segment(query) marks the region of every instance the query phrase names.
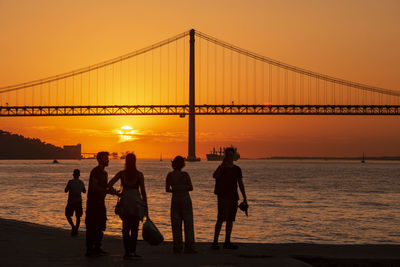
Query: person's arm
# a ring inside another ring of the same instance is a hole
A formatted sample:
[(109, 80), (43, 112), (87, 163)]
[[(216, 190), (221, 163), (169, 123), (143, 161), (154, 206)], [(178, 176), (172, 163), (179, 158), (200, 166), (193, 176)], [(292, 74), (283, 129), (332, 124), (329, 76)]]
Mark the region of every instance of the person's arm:
[(121, 178), (121, 172), (119, 172), (108, 182), (107, 187), (110, 188)]
[(193, 191), (193, 186), (191, 182), (191, 179), (188, 173), (185, 172), (186, 180), (187, 187), (187, 191)]
[(144, 177), (142, 173), (140, 171), (140, 174), (138, 178), (139, 178), (139, 187), (142, 198), (146, 205), (147, 207), (147, 196), (144, 183)]
[(82, 189), (82, 193), (86, 193), (86, 189), (84, 184), (82, 180), (82, 185), (83, 185)]
[(220, 164), (216, 170), (215, 170), (213, 174), (213, 178), (216, 179), (221, 175), (222, 167), (222, 163), (221, 166)]
[(241, 177), (238, 181), (240, 190), (242, 194), (243, 198), (243, 201), (246, 202), (247, 202), (247, 198), (246, 196), (244, 184), (242, 179)]
[(247, 199), (245, 191), (245, 186), (244, 186), (242, 174), (241, 169), (239, 169), (240, 171), (239, 179), (238, 180), (239, 188), (243, 197), (243, 201), (246, 202), (247, 202)]
[(169, 172), (166, 178), (166, 192), (168, 192), (172, 193), (172, 188), (170, 174)]
[(68, 182), (65, 188), (65, 193), (67, 193), (70, 189), (70, 182)]
[(114, 188), (113, 187), (113, 186), (117, 181), (121, 179), (122, 175), (121, 176), (121, 172), (119, 172), (108, 182), (107, 186), (108, 192), (111, 194), (116, 194), (119, 192)]

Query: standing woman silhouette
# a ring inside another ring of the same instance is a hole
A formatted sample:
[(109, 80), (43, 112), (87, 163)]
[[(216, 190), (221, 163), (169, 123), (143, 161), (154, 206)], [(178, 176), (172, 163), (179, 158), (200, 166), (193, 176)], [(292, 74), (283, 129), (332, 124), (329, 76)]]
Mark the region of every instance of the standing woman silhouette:
[(118, 172), (112, 180), (108, 184), (109, 189), (119, 180), (121, 180), (122, 190), (121, 198), (122, 210), (120, 216), (122, 220), (122, 228), (123, 242), (125, 251), (124, 258), (127, 259), (136, 258), (140, 258), (142, 257), (136, 254), (136, 245), (138, 234), (139, 221), (142, 221), (147, 211), (147, 198), (144, 183), (144, 178), (143, 173), (137, 170), (136, 163), (136, 157), (132, 152), (126, 155), (126, 161), (125, 170)]
[(166, 180), (166, 192), (172, 193), (171, 206), (171, 220), (173, 236), (173, 253), (181, 253), (182, 249), (182, 221), (184, 222), (185, 244), (184, 253), (195, 253), (194, 246), (194, 237), (193, 214), (192, 203), (189, 192), (193, 190), (193, 188), (189, 174), (181, 170), (185, 165), (184, 157), (176, 156), (172, 162), (173, 171), (168, 173)]

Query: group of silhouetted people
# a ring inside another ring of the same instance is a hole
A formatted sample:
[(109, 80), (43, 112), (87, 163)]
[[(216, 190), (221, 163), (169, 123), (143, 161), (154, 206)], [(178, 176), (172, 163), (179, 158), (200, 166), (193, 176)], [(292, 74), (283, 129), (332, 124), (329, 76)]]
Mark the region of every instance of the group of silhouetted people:
[[(107, 194), (118, 195), (120, 199), (119, 214), (122, 221), (122, 233), (125, 252), (124, 259), (142, 258), (136, 252), (136, 245), (138, 234), (139, 224), (147, 214), (147, 198), (143, 173), (136, 169), (136, 156), (132, 153), (126, 155), (125, 169), (119, 172), (109, 181), (105, 168), (109, 163), (109, 152), (98, 152), (97, 157), (98, 165), (91, 171), (89, 181), (86, 210), (86, 257), (97, 256), (108, 253), (101, 248), (103, 233), (106, 228), (106, 213), (105, 198)], [(169, 172), (166, 178), (166, 192), (172, 193), (171, 206), (171, 222), (173, 237), (173, 253), (197, 253), (194, 246), (195, 242), (192, 201), (189, 193), (193, 188), (189, 174), (183, 171), (185, 164), (185, 159), (178, 155), (172, 162), (173, 171)], [(238, 249), (237, 245), (230, 242), (231, 234), (238, 207), (238, 185), (243, 197), (243, 201), (240, 206), (248, 207), (240, 166), (234, 165), (234, 152), (233, 148), (226, 148), (223, 162), (214, 173), (215, 183), (214, 193), (218, 196), (218, 212), (212, 249), (219, 249), (218, 240), (223, 222), (226, 222), (226, 229), (224, 249)], [(68, 202), (64, 212), (72, 228), (71, 236), (77, 235), (82, 214), (82, 201), (81, 194), (86, 192), (84, 184), (79, 178), (81, 172), (76, 168), (73, 173), (74, 179), (68, 181), (65, 192), (69, 192)], [(117, 190), (112, 186), (120, 180), (122, 190)], [(184, 225), (185, 241), (183, 245), (182, 224)], [(76, 218), (76, 224), (73, 223), (72, 218), (74, 211)]]

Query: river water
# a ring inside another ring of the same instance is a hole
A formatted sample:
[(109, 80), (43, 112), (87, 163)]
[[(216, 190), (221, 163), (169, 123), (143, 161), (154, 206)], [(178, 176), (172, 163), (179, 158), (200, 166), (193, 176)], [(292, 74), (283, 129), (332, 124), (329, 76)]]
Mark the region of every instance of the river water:
[[(242, 168), (249, 204), (249, 217), (239, 210), (237, 215), (232, 237), (234, 242), (289, 243), (303, 242), (310, 243), (353, 244), (400, 244), (400, 162), (373, 161), (362, 164), (358, 161), (348, 161), (240, 160), (236, 163)], [(67, 181), (72, 178), (72, 171), (76, 168), (81, 169), (81, 178), (87, 187), (90, 170), (97, 165), (95, 160), (61, 160), (59, 164), (53, 164), (51, 160), (26, 161), (22, 160), (1, 160), (0, 165), (0, 217), (26, 221), (69, 229), (64, 213), (67, 195), (64, 191)], [(191, 194), (193, 203), (196, 241), (211, 241), (216, 217), (216, 197), (213, 193), (214, 183), (212, 175), (219, 163), (203, 161), (194, 163), (188, 163), (184, 170), (190, 174), (194, 188)], [(167, 240), (172, 240), (169, 212), (171, 195), (165, 192), (165, 176), (171, 169), (169, 161), (149, 160), (138, 160), (138, 169), (144, 173), (149, 205), (150, 216)], [(106, 233), (120, 236), (121, 221), (113, 212), (117, 197), (107, 196), (106, 200), (108, 220)], [(124, 160), (111, 160), (108, 169), (109, 179), (124, 167)], [(83, 194), (83, 205), (85, 210), (86, 195)], [(86, 229), (83, 222), (80, 230)]]

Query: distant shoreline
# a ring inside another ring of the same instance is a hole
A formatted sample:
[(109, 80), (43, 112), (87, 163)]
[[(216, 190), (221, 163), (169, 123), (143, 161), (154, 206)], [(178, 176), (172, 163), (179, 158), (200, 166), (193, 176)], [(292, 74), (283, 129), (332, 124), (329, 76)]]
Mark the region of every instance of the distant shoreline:
[[(264, 158), (257, 158), (259, 159), (278, 160), (355, 160), (359, 161), (362, 160), (362, 157), (268, 157)], [(389, 156), (385, 157), (365, 157), (364, 159), (365, 161), (372, 160), (377, 161), (381, 160), (382, 161), (400, 161), (400, 156)]]
[[(357, 161), (361, 161), (363, 157), (295, 157), (284, 156), (280, 157), (271, 157), (249, 158), (240, 158), (239, 161), (242, 160), (321, 160), (325, 161), (332, 160), (342, 160)], [(96, 158), (83, 158), (79, 159), (69, 158), (0, 158), (0, 162), (2, 160), (48, 160), (53, 161), (54, 159), (59, 160), (92, 160)], [(400, 161), (400, 156), (388, 156), (386, 157), (365, 157), (364, 161)], [(147, 160), (160, 160), (157, 158), (141, 158)], [(208, 160), (205, 158), (201, 158), (201, 161), (205, 162)], [(111, 158), (111, 160), (124, 160), (122, 159), (115, 159)], [(212, 162), (220, 162), (218, 161), (209, 161)], [(164, 162), (168, 162), (167, 158)]]

